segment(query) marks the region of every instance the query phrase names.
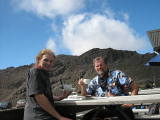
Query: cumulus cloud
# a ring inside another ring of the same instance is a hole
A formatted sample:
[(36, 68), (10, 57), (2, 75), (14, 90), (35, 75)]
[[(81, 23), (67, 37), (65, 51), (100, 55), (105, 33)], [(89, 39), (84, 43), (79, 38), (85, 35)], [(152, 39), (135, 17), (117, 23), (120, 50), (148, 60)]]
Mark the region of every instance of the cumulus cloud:
[(74, 12), (84, 7), (84, 0), (12, 0), (15, 7), (17, 7), (18, 5), (19, 8), (28, 12), (32, 12), (35, 13), (40, 16), (44, 16), (47, 17), (52, 18), (58, 15), (66, 15), (70, 13)]
[[(87, 3), (85, 0), (12, 0), (15, 6), (19, 8), (28, 12), (31, 12), (39, 16), (46, 17), (53, 20), (53, 22), (51, 25), (52, 30), (57, 38), (49, 38), (47, 43), (47, 47), (55, 51), (57, 46), (65, 46), (67, 50), (69, 49), (71, 53), (75, 55), (79, 55), (93, 48), (111, 48), (123, 50), (132, 50), (136, 51), (146, 49), (148, 43), (141, 37), (128, 25), (129, 21), (129, 14), (125, 12), (126, 13), (121, 13), (123, 19), (118, 19), (117, 15), (109, 6), (105, 0), (101, 1), (101, 2), (94, 0), (95, 2), (91, 0)], [(92, 13), (93, 8), (87, 8), (88, 4), (92, 6), (93, 3), (97, 5), (95, 8), (95, 12)], [(71, 14), (72, 13), (76, 13), (77, 10), (80, 13), (80, 9), (84, 8), (85, 5), (87, 11), (81, 11), (81, 14)], [(60, 39), (57, 43), (56, 39), (62, 38), (62, 45)], [(57, 16), (62, 19), (52, 19)], [(64, 26), (59, 23), (64, 21)], [(58, 43), (56, 47), (55, 40), (57, 44)]]
[(123, 50), (137, 50), (142, 49), (146, 47), (145, 40), (138, 36), (125, 22), (114, 19), (103, 15), (97, 14), (90, 15), (82, 14), (78, 14), (80, 15), (71, 16), (64, 24), (65, 26), (63, 30), (63, 43), (73, 54), (78, 55), (79, 55), (85, 52), (90, 49), (95, 48), (111, 48)]
[(56, 44), (54, 39), (53, 38), (49, 38), (46, 45), (46, 48), (53, 50), (54, 52), (58, 51), (56, 49)]

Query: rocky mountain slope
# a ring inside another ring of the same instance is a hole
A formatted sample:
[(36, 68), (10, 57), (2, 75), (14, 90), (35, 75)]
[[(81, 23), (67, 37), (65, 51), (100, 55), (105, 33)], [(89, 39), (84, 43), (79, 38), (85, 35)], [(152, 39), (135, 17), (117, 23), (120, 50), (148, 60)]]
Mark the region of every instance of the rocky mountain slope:
[[(144, 65), (148, 60), (154, 56), (153, 54), (144, 54), (144, 55), (136, 53), (135, 51), (129, 51), (115, 50), (110, 48), (106, 49), (102, 49), (97, 48), (90, 50), (79, 56), (62, 55), (58, 55), (52, 70), (51, 82), (53, 89), (53, 91), (55, 91), (57, 86), (61, 86), (59, 81), (61, 78), (64, 83), (70, 83), (77, 88), (77, 92), (79, 89), (77, 83), (78, 79), (83, 75), (84, 78), (88, 78), (90, 79), (96, 75), (96, 74), (92, 65), (92, 61), (94, 57), (100, 56), (104, 56), (108, 62), (108, 65), (110, 69), (118, 69), (123, 71), (126, 73), (139, 84), (140, 87), (143, 88), (151, 87), (153, 83), (153, 81), (156, 81), (156, 85), (160, 87), (160, 67), (156, 67), (144, 66)], [(25, 85), (25, 81), (27, 73), (27, 71), (32, 67), (32, 63), (31, 65), (26, 65), (18, 67), (12, 67), (2, 70), (0, 70), (0, 101), (11, 101), (14, 106), (17, 100), (25, 97), (25, 91), (26, 93)]]

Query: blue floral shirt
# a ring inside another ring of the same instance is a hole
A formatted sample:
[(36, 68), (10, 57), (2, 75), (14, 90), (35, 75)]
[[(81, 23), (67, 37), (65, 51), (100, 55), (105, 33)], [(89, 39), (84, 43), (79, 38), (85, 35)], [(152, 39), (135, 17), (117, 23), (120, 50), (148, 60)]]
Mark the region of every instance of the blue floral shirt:
[(88, 94), (97, 96), (102, 97), (106, 96), (106, 92), (109, 92), (117, 96), (129, 95), (130, 87), (131, 82), (132, 82), (131, 78), (126, 75), (126, 74), (119, 70), (115, 70), (113, 71), (109, 71), (108, 77), (107, 78), (103, 80), (98, 76), (97, 76), (91, 80), (92, 81), (88, 84), (88, 88), (86, 89)]

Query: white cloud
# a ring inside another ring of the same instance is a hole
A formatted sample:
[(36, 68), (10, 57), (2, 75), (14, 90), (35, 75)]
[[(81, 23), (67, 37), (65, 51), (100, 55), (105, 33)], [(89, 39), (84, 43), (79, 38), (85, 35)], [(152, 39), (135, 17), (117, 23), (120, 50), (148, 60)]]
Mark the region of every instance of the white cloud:
[(55, 40), (51, 38), (49, 38), (48, 42), (47, 40), (46, 48), (50, 49), (54, 51), (56, 54), (57, 49), (56, 51), (56, 47)]
[(127, 23), (108, 17), (97, 14), (98, 15), (90, 15), (88, 18), (88, 15), (83, 14), (79, 15), (72, 16), (65, 22), (65, 26), (63, 30), (63, 44), (74, 54), (78, 55), (83, 53), (90, 49), (95, 48), (108, 48), (110, 47), (115, 49), (126, 50), (134, 50), (145, 49), (146, 45), (145, 40), (139, 37), (127, 24)]
[[(129, 22), (129, 14), (127, 13), (123, 13), (119, 14), (123, 17), (122, 21), (119, 20), (116, 13), (109, 7), (106, 0), (100, 1), (103, 3), (98, 6), (95, 7), (99, 7), (99, 13), (103, 14), (104, 15), (96, 14), (92, 14), (96, 12), (92, 13), (92, 9), (90, 10), (87, 9), (87, 5), (85, 0), (12, 0), (15, 6), (15, 8), (17, 7), (28, 12), (31, 12), (38, 15), (39, 16), (51, 18), (54, 22), (50, 25), (54, 33), (57, 38), (52, 39), (50, 37), (47, 43), (47, 48), (53, 49), (55, 52), (57, 46), (58, 51), (58, 47), (63, 46), (64, 46), (71, 51), (70, 52), (76, 55), (82, 54), (83, 53), (93, 48), (108, 48), (110, 47), (115, 49), (126, 50), (134, 50), (138, 51), (139, 50), (146, 49), (147, 44), (148, 45), (143, 38), (138, 36), (129, 26), (128, 24)], [(88, 14), (86, 13), (87, 14), (82, 13), (78, 15), (72, 14), (70, 13), (75, 13), (81, 9), (84, 8), (84, 6), (86, 6), (86, 10), (89, 10), (84, 12), (89, 12)], [(61, 19), (53, 19), (54, 17), (59, 16), (60, 14)], [(58, 44), (56, 47), (55, 40), (59, 38), (58, 42), (56, 41)], [(96, 3), (91, 0), (90, 0), (89, 4), (91, 4)], [(63, 45), (62, 45), (60, 40), (61, 36), (62, 38)], [(61, 23), (60, 22), (64, 22), (64, 29)], [(91, 6), (93, 5), (88, 5)], [(67, 17), (62, 17), (65, 16)]]
[(35, 13), (40, 16), (43, 16), (51, 18), (55, 17), (57, 15), (66, 15), (70, 13), (74, 12), (84, 7), (84, 0), (12, 0), (14, 4), (15, 8), (16, 7), (18, 6), (19, 8), (28, 12), (32, 12)]

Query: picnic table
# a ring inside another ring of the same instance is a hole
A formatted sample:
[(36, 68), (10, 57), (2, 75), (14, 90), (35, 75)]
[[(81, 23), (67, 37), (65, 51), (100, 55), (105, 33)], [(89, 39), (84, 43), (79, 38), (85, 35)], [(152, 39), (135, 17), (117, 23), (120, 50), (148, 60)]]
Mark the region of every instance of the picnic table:
[[(62, 111), (66, 113), (78, 113), (83, 111), (92, 109), (99, 106), (115, 105), (118, 106), (124, 104), (140, 104), (138, 105), (144, 104), (148, 104), (160, 102), (160, 94), (150, 94), (146, 95), (142, 95), (128, 96), (124, 96), (106, 97), (89, 97), (91, 96), (85, 97), (79, 96), (76, 98), (65, 99), (61, 101), (56, 101), (55, 104), (56, 109)], [(1, 111), (0, 112), (1, 119), (6, 118), (3, 120), (22, 120), (23, 118), (23, 108), (15, 108), (13, 109), (9, 109)]]

